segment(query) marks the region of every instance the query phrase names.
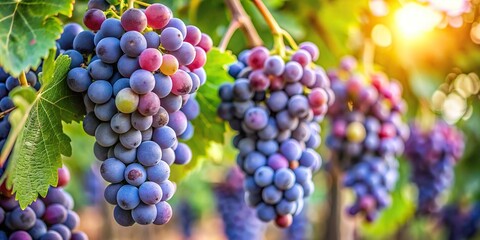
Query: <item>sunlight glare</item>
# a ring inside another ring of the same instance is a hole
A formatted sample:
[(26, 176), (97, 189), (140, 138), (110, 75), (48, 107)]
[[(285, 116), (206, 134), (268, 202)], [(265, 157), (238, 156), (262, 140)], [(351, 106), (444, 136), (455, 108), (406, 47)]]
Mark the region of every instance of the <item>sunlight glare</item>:
[(396, 12), (395, 18), (397, 27), (403, 36), (407, 38), (414, 38), (418, 37), (427, 32), (432, 30), (440, 23), (442, 19), (442, 15), (438, 12), (430, 8), (414, 3), (408, 3), (403, 7)]

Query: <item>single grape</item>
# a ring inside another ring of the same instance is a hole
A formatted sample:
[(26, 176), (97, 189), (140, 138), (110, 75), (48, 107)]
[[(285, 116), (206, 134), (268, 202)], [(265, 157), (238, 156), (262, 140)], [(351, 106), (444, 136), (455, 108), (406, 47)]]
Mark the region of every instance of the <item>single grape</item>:
[(124, 163), (123, 163), (117, 159), (113, 158), (109, 158), (103, 162), (100, 168), (100, 172), (103, 178), (107, 181), (113, 183), (118, 183), (124, 180), (124, 173), (126, 168)]
[[(134, 31), (128, 31), (121, 37), (120, 42), (120, 46), (123, 52), (129, 56), (130, 57), (138, 57), (147, 47), (147, 43), (145, 38), (140, 32)], [(129, 9), (128, 11), (133, 9)], [(125, 12), (123, 16), (125, 16)]]
[(170, 9), (166, 6), (162, 4), (158, 3), (154, 3), (146, 8), (145, 13), (148, 22), (148, 26), (152, 27), (154, 29), (161, 29), (165, 27), (168, 23), (172, 17), (172, 13)]
[(163, 195), (162, 189), (161, 188), (157, 183), (149, 181), (147, 181), (142, 184), (139, 188), (139, 195), (142, 202), (149, 205), (157, 204), (161, 199)]
[(147, 18), (145, 14), (142, 10), (134, 8), (129, 8), (131, 9), (126, 10), (121, 17), (121, 24), (125, 30), (126, 31), (130, 31), (130, 32), (134, 31), (141, 32), (146, 28), (147, 24)]
[(117, 192), (116, 198), (116, 202), (120, 208), (121, 207), (124, 210), (131, 210), (138, 206), (140, 203), (139, 190), (137, 187), (130, 185), (127, 184), (120, 187)]
[(116, 63), (122, 55), (122, 51), (120, 47), (120, 42), (117, 38), (113, 37), (106, 37), (99, 41), (96, 47), (96, 53), (97, 55), (103, 62), (111, 64)]
[(116, 106), (119, 111), (123, 113), (131, 113), (137, 110), (138, 105), (139, 101), (139, 96), (130, 88), (126, 88), (119, 91), (115, 99)]
[(133, 164), (130, 164), (126, 167), (124, 176), (126, 181), (130, 184), (134, 186), (139, 186), (144, 182), (145, 182), (147, 175), (145, 168), (140, 164), (136, 163), (131, 163)]
[(105, 21), (106, 17), (103, 11), (98, 9), (89, 9), (84, 15), (83, 22), (85, 25), (86, 26), (93, 31), (95, 31), (99, 30), (103, 22)]

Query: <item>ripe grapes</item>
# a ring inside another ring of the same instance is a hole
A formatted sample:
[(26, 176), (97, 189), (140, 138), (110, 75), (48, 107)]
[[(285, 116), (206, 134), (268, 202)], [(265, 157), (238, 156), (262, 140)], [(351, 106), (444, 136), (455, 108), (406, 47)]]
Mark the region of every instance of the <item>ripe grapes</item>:
[(63, 167), (58, 169), (58, 186), (49, 188), (47, 195), (43, 198), (39, 198), (24, 209), (20, 208), (18, 201), (15, 200), (15, 196), (6, 191), (0, 191), (0, 224), (2, 227), (0, 230), (0, 237), (5, 237), (1, 239), (56, 239), (60, 240), (65, 239), (76, 239), (87, 240), (88, 238), (85, 233), (75, 230), (79, 224), (80, 219), (77, 213), (73, 211), (73, 197), (62, 188), (70, 181), (70, 174), (67, 168)]
[[(277, 55), (271, 55), (266, 47), (257, 47), (250, 50), (246, 50), (239, 55), (239, 61), (231, 65), (228, 73), (235, 78), (235, 82), (222, 85), (219, 89), (219, 95), (222, 101), (218, 108), (218, 115), (229, 123), (232, 129), (238, 131), (238, 135), (234, 138), (233, 143), (238, 150), (237, 163), (246, 175), (244, 182), (246, 191), (246, 200), (249, 205), (256, 208), (258, 218), (266, 222), (274, 220), (279, 227), (287, 227), (291, 224), (293, 215), (300, 213), (304, 203), (304, 199), (311, 195), (314, 189), (312, 178), (312, 174), (321, 167), (321, 156), (313, 150), (320, 145), (320, 128), (318, 124), (323, 118), (327, 111), (329, 105), (333, 103), (334, 95), (330, 88), (330, 82), (322, 68), (312, 65), (311, 59), (315, 57), (305, 50), (300, 49), (292, 53), (285, 59)], [(307, 86), (300, 81), (303, 77), (314, 83)], [(325, 93), (320, 95), (323, 99), (318, 100), (318, 91)], [(318, 51), (315, 45), (306, 45), (315, 47), (313, 52)], [(303, 53), (302, 57), (297, 57)]]
[[(94, 33), (87, 30), (80, 33), (74, 40), (73, 48), (83, 54), (80, 64), (69, 71), (67, 82), (71, 89), (84, 95), (87, 111), (83, 124), (85, 132), (96, 137), (94, 152), (98, 160), (102, 162), (100, 172), (103, 178), (111, 183), (105, 190), (105, 200), (111, 204), (116, 205), (113, 218), (122, 226), (154, 224), (162, 225), (168, 222), (172, 215), (172, 209), (166, 201), (172, 197), (177, 186), (169, 180), (171, 164), (188, 164), (193, 156), (190, 148), (179, 140), (187, 140), (193, 136), (193, 125), (189, 122), (199, 115), (199, 106), (195, 98), (195, 94), (199, 87), (205, 83), (205, 76), (197, 73), (204, 73), (203, 67), (206, 60), (206, 51), (211, 48), (211, 42), (193, 43), (186, 41), (187, 28), (181, 19), (173, 18), (170, 8), (161, 4), (153, 4), (143, 10), (132, 8), (124, 12), (120, 19), (111, 18), (101, 19), (103, 5), (95, 4), (91, 1), (91, 7), (85, 15), (87, 25)], [(199, 29), (189, 25), (190, 29)], [(191, 34), (202, 34), (198, 31)]]
[(218, 185), (214, 186), (214, 193), (217, 209), (220, 214), (224, 224), (224, 231), (227, 238), (230, 239), (246, 240), (253, 239), (262, 239), (266, 229), (266, 224), (262, 222), (256, 217), (255, 210), (246, 205), (244, 198), (245, 196), (245, 192), (241, 184), (244, 177), (240, 169), (236, 167), (230, 170), (226, 178), (226, 181)]
[(418, 199), (417, 212), (424, 214), (429, 214), (436, 213), (439, 209), (439, 196), (451, 185), (454, 175), (453, 167), (459, 160), (462, 157), (465, 146), (463, 135), (459, 130), (441, 120), (437, 120), (429, 129), (422, 128), (417, 122), (410, 125), (411, 133), (405, 147), (405, 154), (412, 166), (412, 181), (417, 185), (418, 191)]
[[(345, 57), (341, 62), (339, 68), (328, 72), (336, 98), (328, 113), (331, 125), (331, 130), (326, 141), (327, 146), (332, 150), (334, 157), (342, 168), (346, 170), (344, 181), (345, 186), (353, 189), (357, 198), (355, 202), (348, 210), (349, 214), (354, 215), (358, 213), (363, 213), (368, 221), (375, 220), (380, 210), (390, 205), (390, 193), (393, 189), (398, 177), (398, 165), (396, 157), (402, 154), (404, 149), (404, 142), (408, 137), (408, 127), (402, 120), (402, 115), (405, 111), (405, 103), (401, 96), (402, 89), (399, 83), (395, 81), (391, 81), (382, 73), (363, 74), (357, 67), (357, 60), (352, 57)], [(310, 98), (311, 102), (322, 102), (324, 93), (314, 93), (318, 99)]]

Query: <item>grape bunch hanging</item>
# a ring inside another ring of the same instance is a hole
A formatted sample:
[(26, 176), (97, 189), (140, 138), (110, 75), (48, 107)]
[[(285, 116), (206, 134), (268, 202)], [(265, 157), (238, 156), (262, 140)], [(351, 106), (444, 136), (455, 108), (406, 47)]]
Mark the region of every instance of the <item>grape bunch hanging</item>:
[(292, 222), (292, 216), (301, 212), (305, 199), (315, 190), (312, 180), (312, 173), (321, 167), (321, 156), (313, 150), (320, 145), (320, 127), (318, 122), (322, 120), (334, 98), (329, 81), (323, 69), (314, 65), (313, 61), (317, 60), (319, 55), (318, 49), (313, 43), (303, 43), (297, 51), (291, 52), (286, 58), (270, 53), (266, 47), (258, 47), (242, 52), (239, 56), (239, 61), (230, 66), (229, 73), (236, 81), (222, 85), (218, 91), (222, 101), (218, 109), (219, 116), (229, 122), (232, 129), (238, 131), (238, 135), (234, 138), (233, 143), (238, 150), (237, 163), (246, 175), (244, 182), (247, 204), (256, 208), (258, 218), (265, 222), (274, 220), (279, 227), (288, 227)]
[(175, 184), (169, 180), (171, 164), (185, 165), (193, 158), (190, 148), (179, 140), (190, 138), (193, 134), (193, 127), (189, 121), (195, 118), (199, 112), (199, 106), (195, 99), (195, 93), (206, 80), (206, 76), (203, 66), (206, 61), (206, 54), (212, 46), (211, 38), (194, 26), (186, 26), (182, 20), (173, 17), (170, 9), (162, 4), (153, 4), (144, 9), (129, 8), (119, 18), (106, 18), (104, 12), (108, 7), (90, 1), (90, 9), (84, 14), (84, 23), (90, 30), (83, 31), (74, 37), (71, 51), (72, 65), (67, 77), (67, 83), (71, 90), (83, 94), (87, 113), (83, 122), (83, 126), (86, 133), (95, 137), (96, 141), (94, 148), (95, 157), (103, 163), (100, 168), (102, 177), (111, 184), (105, 189), (105, 200), (111, 204), (115, 205), (114, 218), (121, 226), (130, 226), (136, 223), (144, 225), (153, 223), (159, 225), (167, 223), (172, 215), (172, 208), (166, 201), (172, 197), (176, 189)]
[(367, 75), (363, 74), (357, 66), (357, 61), (352, 57), (346, 57), (341, 61), (340, 68), (328, 72), (336, 98), (328, 113), (331, 123), (331, 130), (327, 138), (326, 144), (332, 150), (334, 157), (342, 168), (346, 170), (344, 181), (345, 186), (353, 189), (356, 196), (355, 203), (347, 210), (351, 214), (364, 213), (367, 220), (372, 221), (376, 218), (380, 210), (390, 205), (390, 193), (393, 189), (398, 177), (398, 163), (396, 157), (402, 154), (404, 149), (404, 142), (408, 136), (408, 127), (402, 120), (402, 115), (405, 111), (405, 103), (401, 96), (402, 88), (398, 82), (389, 80), (386, 76), (380, 73), (375, 73)]
[(213, 188), (217, 209), (223, 221), (224, 232), (228, 239), (243, 240), (262, 239), (266, 229), (266, 225), (257, 218), (255, 214), (255, 210), (246, 205), (244, 198), (245, 191), (244, 191), (242, 182), (245, 177), (239, 168), (235, 167), (228, 172), (225, 182), (214, 186)]
[(46, 196), (38, 199), (22, 210), (15, 198), (9, 191), (2, 190), (0, 196), (0, 239), (24, 239), (57, 240), (68, 239), (75, 240), (88, 240), (87, 234), (74, 229), (79, 225), (80, 219), (78, 214), (73, 211), (74, 204), (73, 197), (62, 188), (69, 182), (70, 174), (66, 167), (58, 169), (58, 183), (57, 187), (50, 187)]
[(439, 211), (439, 197), (452, 183), (454, 176), (454, 166), (462, 157), (465, 145), (463, 135), (459, 130), (452, 126), (441, 120), (436, 120), (433, 126), (423, 127), (418, 123), (413, 122), (410, 126), (411, 133), (405, 147), (405, 154), (412, 166), (412, 181), (417, 185), (418, 191), (418, 196), (417, 211), (422, 214), (431, 214)]

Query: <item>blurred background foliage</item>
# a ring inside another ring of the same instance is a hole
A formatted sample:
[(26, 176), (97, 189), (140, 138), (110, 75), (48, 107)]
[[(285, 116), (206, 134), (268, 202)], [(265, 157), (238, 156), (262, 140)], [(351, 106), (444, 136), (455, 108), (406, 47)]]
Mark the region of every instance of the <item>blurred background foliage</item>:
[[(337, 66), (342, 56), (351, 55), (361, 59), (367, 54), (373, 54), (375, 68), (400, 81), (404, 88), (404, 94), (409, 110), (406, 119), (410, 121), (418, 116), (419, 106), (426, 103), (430, 106), (442, 105), (452, 89), (471, 86), (461, 81), (453, 85), (456, 78), (468, 76), (470, 81), (477, 84), (480, 64), (479, 31), (477, 27), (477, 0), (471, 0), (472, 10), (461, 17), (461, 25), (442, 13), (438, 23), (419, 32), (415, 32), (416, 25), (428, 24), (428, 15), (422, 15), (417, 12), (402, 18), (400, 11), (412, 2), (423, 4), (417, 1), (379, 0), (305, 0), (299, 1), (277, 0), (264, 0), (266, 4), (280, 25), (292, 35), (297, 42), (312, 41), (320, 47), (320, 58), (316, 63), (327, 69)], [(400, 159), (400, 169), (401, 177), (393, 194), (393, 203), (375, 223), (362, 223), (360, 219), (345, 219), (346, 236), (353, 233), (357, 236), (369, 239), (438, 239), (444, 233), (432, 219), (418, 218), (414, 215), (415, 208), (416, 190), (409, 180), (409, 165), (404, 159)], [(448, 112), (436, 111), (464, 130), (466, 138), (466, 150), (463, 158), (456, 167), (456, 178), (449, 194), (445, 196), (444, 203), (455, 202), (467, 207), (480, 199), (480, 179), (478, 175), (480, 152), (478, 148), (480, 140), (480, 107), (478, 103), (477, 90), (450, 105), (453, 109), (461, 112), (460, 116), (450, 116)], [(202, 221), (211, 222), (216, 215), (210, 184), (222, 181), (228, 168), (235, 164), (235, 152), (230, 143), (231, 134), (227, 132), (225, 136), (225, 144), (211, 144), (207, 156), (179, 186), (173, 204), (185, 199), (190, 202)], [(212, 37), (214, 44), (218, 45), (230, 22), (231, 16), (223, 0), (165, 0), (160, 2), (171, 7), (175, 14), (186, 22), (197, 26)], [(73, 157), (64, 160), (75, 175), (69, 189), (76, 199), (78, 209), (88, 205), (83, 184), (91, 165), (95, 160), (92, 152), (93, 138), (85, 135), (79, 125), (67, 125), (66, 130), (73, 140)], [(316, 193), (310, 200), (311, 209), (309, 213), (314, 225), (316, 240), (324, 233), (329, 209), (327, 198), (328, 178), (327, 173), (321, 172), (315, 177)], [(242, 4), (250, 17), (266, 46), (272, 47), (272, 35), (262, 17), (249, 0), (242, 0)], [(235, 54), (249, 47), (242, 31), (237, 31), (233, 36), (227, 49)], [(63, 21), (80, 23), (88, 1), (77, 0), (73, 17)], [(343, 204), (353, 200), (353, 195), (343, 189)], [(267, 239), (275, 239), (279, 231), (270, 226)], [(323, 144), (320, 151), (325, 163), (330, 155)], [(432, 97), (442, 85), (446, 92), (438, 99)], [(198, 228), (204, 230), (212, 225), (199, 224)], [(213, 73), (209, 73), (209, 79), (222, 77)], [(202, 230), (198, 230), (197, 239), (202, 239)], [(214, 79), (216, 83), (233, 79)], [(329, 129), (325, 123), (323, 134)], [(201, 142), (205, 149), (209, 142)], [(172, 224), (179, 221), (176, 215)]]

